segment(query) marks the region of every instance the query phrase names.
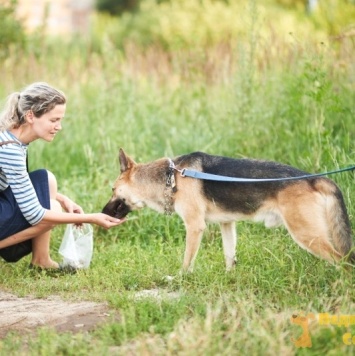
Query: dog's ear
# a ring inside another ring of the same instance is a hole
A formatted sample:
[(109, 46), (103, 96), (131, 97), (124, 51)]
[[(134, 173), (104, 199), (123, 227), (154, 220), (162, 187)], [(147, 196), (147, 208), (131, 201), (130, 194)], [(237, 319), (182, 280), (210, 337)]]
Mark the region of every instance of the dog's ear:
[(126, 155), (122, 148), (120, 148), (119, 153), (120, 170), (121, 172), (122, 173), (130, 169), (136, 164), (130, 157)]

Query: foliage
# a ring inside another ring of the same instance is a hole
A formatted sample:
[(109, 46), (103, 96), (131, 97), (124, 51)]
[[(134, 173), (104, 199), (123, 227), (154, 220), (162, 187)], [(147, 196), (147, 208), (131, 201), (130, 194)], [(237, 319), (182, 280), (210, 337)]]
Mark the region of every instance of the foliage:
[(347, 0), (321, 2), (316, 11), (311, 14), (306, 13), (305, 6), (296, 6), (291, 8), (280, 6), (277, 1), (272, 0), (261, 2), (250, 0), (231, 1), (199, 0), (180, 0), (159, 2), (155, 0), (145, 0), (141, 2), (140, 12), (130, 13), (126, 12), (122, 16), (118, 17), (100, 19), (101, 15), (96, 20), (96, 31), (100, 31), (100, 24), (105, 24), (105, 37), (117, 48), (122, 49), (128, 43), (146, 47), (157, 45), (169, 50), (174, 50), (215, 45), (219, 43), (231, 43), (235, 45), (247, 37), (250, 26), (250, 21), (255, 21), (261, 37), (265, 38), (275, 36), (286, 39), (287, 35), (292, 33), (301, 41), (308, 38), (310, 33), (315, 41), (319, 42), (324, 40), (328, 34), (334, 35), (348, 30), (353, 23), (355, 6)]
[(117, 20), (113, 20), (111, 25), (106, 35), (115, 46), (121, 47), (126, 43), (132, 42), (141, 46), (159, 45), (168, 50), (178, 50), (182, 48), (211, 45), (221, 42), (227, 42), (232, 39), (246, 37), (247, 25), (243, 20), (239, 21), (235, 21), (236, 18), (242, 19), (246, 17), (248, 12), (247, 3), (244, 1), (227, 5), (223, 2), (208, 0), (199, 1), (195, 0), (189, 1), (182, 0), (169, 2), (157, 3), (153, 0), (147, 0), (141, 3), (141, 11), (136, 14), (125, 14)]
[(325, 2), (323, 1), (319, 1), (319, 5), (318, 7), (312, 16), (312, 19), (317, 27), (318, 28), (325, 28), (330, 35), (337, 36), (345, 36), (349, 35), (354, 37), (355, 25), (354, 18), (355, 20), (355, 2), (351, 0), (339, 0), (337, 1), (331, 0)]
[(127, 11), (132, 12), (136, 11), (139, 7), (140, 0), (97, 0), (96, 2), (96, 6), (97, 10), (103, 12), (107, 12), (112, 15), (120, 15)]
[(23, 47), (25, 43), (25, 36), (24, 31), (19, 21), (15, 19), (14, 12), (15, 14), (15, 8), (17, 1), (13, 0), (4, 3), (0, 3), (0, 24), (1, 22), (0, 31), (0, 57), (4, 57), (9, 54), (12, 46), (19, 47)]

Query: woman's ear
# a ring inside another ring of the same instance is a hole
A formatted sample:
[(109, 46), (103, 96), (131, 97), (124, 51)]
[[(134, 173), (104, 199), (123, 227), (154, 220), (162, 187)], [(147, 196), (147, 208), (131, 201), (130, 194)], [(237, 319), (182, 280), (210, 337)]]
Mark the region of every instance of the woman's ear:
[(28, 110), (25, 115), (25, 121), (29, 123), (32, 123), (34, 118), (34, 115), (32, 110)]

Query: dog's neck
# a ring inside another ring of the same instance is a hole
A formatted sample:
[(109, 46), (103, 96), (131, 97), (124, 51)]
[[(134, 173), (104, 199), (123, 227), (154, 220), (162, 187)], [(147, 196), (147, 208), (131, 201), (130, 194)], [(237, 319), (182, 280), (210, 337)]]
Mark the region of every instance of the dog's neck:
[(137, 180), (144, 184), (151, 186), (151, 188), (146, 193), (144, 201), (147, 206), (161, 213), (165, 213), (166, 215), (170, 215), (175, 211), (174, 206), (174, 194), (177, 190), (175, 179), (175, 166), (172, 160), (168, 158), (164, 158), (157, 162), (142, 164), (137, 165), (135, 176)]

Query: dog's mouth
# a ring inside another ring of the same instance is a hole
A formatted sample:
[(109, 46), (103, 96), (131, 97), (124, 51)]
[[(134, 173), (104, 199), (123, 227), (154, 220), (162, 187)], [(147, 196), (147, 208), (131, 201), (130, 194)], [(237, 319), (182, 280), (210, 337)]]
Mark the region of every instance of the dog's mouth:
[(104, 213), (113, 217), (120, 219), (124, 218), (131, 210), (127, 204), (122, 200), (120, 199), (116, 199), (118, 200), (111, 201), (106, 204), (102, 211), (102, 213)]

